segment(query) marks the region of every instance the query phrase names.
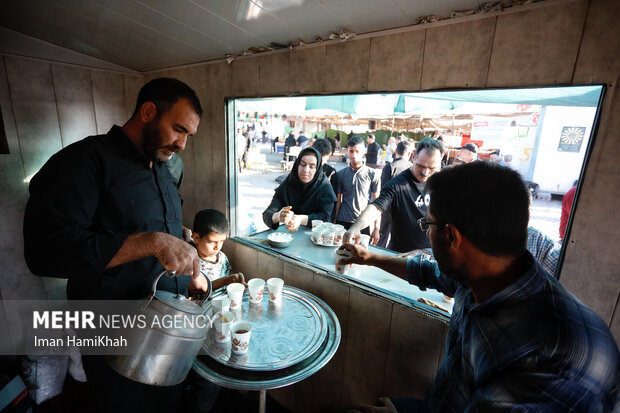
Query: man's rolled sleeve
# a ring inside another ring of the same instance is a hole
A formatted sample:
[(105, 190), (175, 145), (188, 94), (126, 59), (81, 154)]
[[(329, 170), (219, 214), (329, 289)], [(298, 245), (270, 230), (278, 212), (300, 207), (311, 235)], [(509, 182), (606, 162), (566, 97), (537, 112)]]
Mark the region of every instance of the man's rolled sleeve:
[(458, 283), (440, 272), (437, 262), (425, 254), (420, 254), (407, 259), (406, 270), (407, 281), (411, 284), (415, 285), (423, 291), (429, 288), (437, 290), (447, 295), (452, 296), (456, 291), (458, 287)]

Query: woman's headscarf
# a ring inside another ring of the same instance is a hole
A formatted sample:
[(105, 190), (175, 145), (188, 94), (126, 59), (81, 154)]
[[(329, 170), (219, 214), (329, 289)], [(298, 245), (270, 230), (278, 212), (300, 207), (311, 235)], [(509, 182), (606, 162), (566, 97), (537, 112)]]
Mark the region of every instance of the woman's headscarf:
[[(316, 149), (309, 147), (303, 149), (299, 154), (293, 165), (292, 170), (282, 184), (274, 191), (281, 196), (284, 201), (285, 205), (293, 206), (293, 211), (297, 213), (308, 213), (313, 211), (313, 205), (336, 201), (330, 182), (321, 169), (322, 163), (322, 156)], [(302, 157), (309, 155), (317, 157), (317, 165), (315, 175), (309, 183), (304, 183), (299, 179), (298, 170)]]

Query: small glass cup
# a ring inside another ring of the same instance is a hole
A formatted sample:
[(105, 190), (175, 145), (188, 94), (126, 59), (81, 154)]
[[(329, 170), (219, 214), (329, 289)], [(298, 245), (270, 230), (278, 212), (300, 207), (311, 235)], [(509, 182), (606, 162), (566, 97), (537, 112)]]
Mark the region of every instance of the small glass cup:
[(323, 224), (323, 221), (321, 220), (316, 219), (311, 221), (312, 227), (312, 229), (314, 229), (319, 226)]

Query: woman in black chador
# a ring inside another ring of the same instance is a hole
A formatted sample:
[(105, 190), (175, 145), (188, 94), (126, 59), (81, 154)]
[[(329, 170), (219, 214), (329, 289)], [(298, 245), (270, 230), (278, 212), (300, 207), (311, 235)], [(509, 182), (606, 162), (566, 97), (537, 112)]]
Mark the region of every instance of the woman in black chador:
[(297, 231), (301, 225), (311, 227), (312, 219), (319, 219), (325, 221), (329, 221), (332, 212), (336, 197), (329, 181), (321, 170), (322, 157), (316, 149), (310, 147), (302, 150), (296, 160), (290, 173), (281, 185), (276, 188), (274, 196), (269, 206), (263, 213), (263, 220), (270, 229), (277, 229), (280, 224), (286, 224), (288, 231)]

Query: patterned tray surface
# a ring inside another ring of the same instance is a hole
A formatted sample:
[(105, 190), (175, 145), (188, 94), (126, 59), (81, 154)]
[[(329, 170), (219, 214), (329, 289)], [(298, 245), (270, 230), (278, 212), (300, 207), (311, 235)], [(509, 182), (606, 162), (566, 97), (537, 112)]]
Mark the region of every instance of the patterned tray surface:
[[(244, 370), (267, 371), (287, 368), (306, 359), (316, 352), (324, 342), (327, 335), (327, 325), (323, 311), (315, 301), (302, 290), (286, 285), (283, 290), (282, 302), (277, 305), (268, 301), (269, 297), (267, 290), (263, 295), (263, 304), (250, 304), (247, 289), (245, 291), (241, 310), (233, 311), (237, 320), (241, 319), (251, 322), (253, 326), (248, 353), (241, 355), (231, 353), (231, 342), (221, 343), (216, 342), (213, 328), (209, 329), (206, 339), (202, 347), (205, 353), (215, 360), (225, 365)], [(226, 292), (218, 292), (213, 297), (223, 296)], [(206, 309), (212, 314), (213, 310), (210, 306)]]

